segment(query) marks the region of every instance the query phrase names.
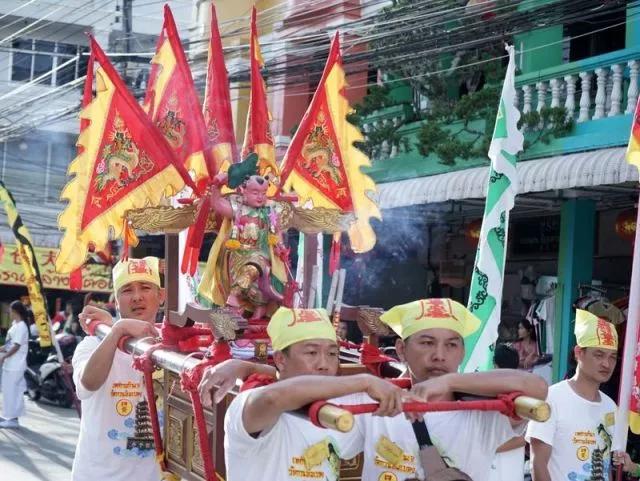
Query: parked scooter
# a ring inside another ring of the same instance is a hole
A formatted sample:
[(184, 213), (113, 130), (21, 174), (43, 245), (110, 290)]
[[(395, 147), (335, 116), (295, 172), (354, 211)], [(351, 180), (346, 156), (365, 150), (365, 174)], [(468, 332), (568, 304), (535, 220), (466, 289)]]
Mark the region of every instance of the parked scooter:
[(42, 397), (63, 407), (69, 407), (73, 406), (75, 386), (73, 386), (72, 376), (68, 375), (68, 381), (66, 381), (63, 369), (71, 369), (70, 362), (78, 342), (76, 336), (65, 333), (59, 333), (56, 337), (65, 362), (65, 367), (60, 363), (53, 347), (42, 348), (38, 339), (29, 339), (29, 350), (27, 356), (27, 368), (25, 372), (25, 376), (27, 387), (27, 394), (30, 399), (36, 401)]

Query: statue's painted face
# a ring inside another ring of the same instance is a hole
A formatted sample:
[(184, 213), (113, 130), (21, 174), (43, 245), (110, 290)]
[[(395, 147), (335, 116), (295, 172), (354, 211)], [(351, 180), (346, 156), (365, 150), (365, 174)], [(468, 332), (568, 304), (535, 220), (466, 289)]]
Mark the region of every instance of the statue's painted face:
[(265, 205), (267, 201), (267, 192), (269, 184), (262, 176), (254, 175), (249, 178), (242, 189), (242, 193), (245, 204), (254, 207), (261, 207)]

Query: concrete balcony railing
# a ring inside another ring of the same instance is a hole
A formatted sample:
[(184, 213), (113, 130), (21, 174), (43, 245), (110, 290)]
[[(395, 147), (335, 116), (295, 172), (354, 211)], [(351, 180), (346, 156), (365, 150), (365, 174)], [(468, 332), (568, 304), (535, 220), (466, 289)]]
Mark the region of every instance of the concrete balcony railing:
[[(366, 139), (371, 130), (387, 127), (396, 128), (408, 121), (414, 120), (415, 114), (411, 106), (407, 104), (399, 104), (381, 109), (366, 117), (362, 125), (362, 132)], [(398, 154), (399, 145), (390, 143), (385, 140), (381, 145), (372, 152), (372, 157), (376, 159), (386, 159), (394, 157)]]
[[(628, 116), (633, 113), (640, 94), (640, 46), (617, 51), (517, 76), (516, 81), (517, 95), (516, 105), (523, 114), (549, 107), (565, 107), (568, 117), (573, 119), (577, 124), (573, 132), (561, 144), (537, 145), (538, 151), (531, 151), (524, 155), (538, 157), (599, 147), (603, 148), (626, 143)], [(397, 134), (410, 140), (412, 154), (416, 153), (413, 148), (421, 123), (415, 120), (417, 116), (409, 104), (401, 104), (378, 110), (364, 119), (362, 130), (365, 136), (375, 130), (398, 127)], [(372, 158), (379, 160), (391, 159), (404, 153), (397, 143), (393, 145), (384, 140), (372, 153)], [(589, 122), (610, 118), (602, 128)], [(477, 124), (477, 130), (482, 130), (482, 126)]]
[(546, 107), (564, 107), (567, 111), (567, 115), (579, 123), (633, 113), (638, 99), (639, 90), (638, 81), (640, 70), (640, 47), (635, 47), (588, 58), (583, 60), (565, 64), (519, 76), (516, 79), (518, 95), (516, 106), (525, 114), (534, 110), (540, 111)]

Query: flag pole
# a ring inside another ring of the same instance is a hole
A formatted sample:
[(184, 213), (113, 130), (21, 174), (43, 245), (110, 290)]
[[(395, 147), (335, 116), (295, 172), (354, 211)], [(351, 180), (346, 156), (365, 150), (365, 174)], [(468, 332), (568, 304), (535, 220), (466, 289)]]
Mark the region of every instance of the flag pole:
[(613, 441), (613, 451), (626, 451), (629, 424), (630, 402), (634, 380), (636, 348), (638, 341), (638, 326), (640, 314), (640, 230), (637, 226), (640, 225), (640, 209), (638, 209), (638, 216), (636, 221), (636, 228), (632, 262), (632, 271), (628, 312), (628, 317), (626, 322), (625, 339), (623, 350), (621, 380), (619, 395), (618, 410), (615, 425)]
[(515, 105), (516, 94), (515, 79), (515, 47), (506, 45), (506, 49), (509, 55), (509, 62), (503, 83), (493, 135), (488, 154), (490, 161), (487, 192), (481, 230), (474, 265), (468, 302), (468, 308), (481, 321), (481, 327), (477, 332), (465, 339), (466, 351), (461, 367), (462, 372), (470, 372), (490, 369), (492, 358), (491, 348), (498, 336), (507, 247), (509, 214), (514, 205), (518, 187), (518, 178), (516, 166), (518, 153), (523, 149), (524, 139), (522, 132), (518, 128), (520, 113)]
[[(623, 350), (618, 407), (612, 445), (612, 451), (626, 451), (627, 442), (630, 420), (631, 397), (635, 382), (636, 364), (636, 355), (638, 339), (638, 326), (640, 318), (640, 231), (637, 226), (640, 221), (640, 209), (638, 209), (636, 224), (635, 239), (633, 247), (632, 268), (628, 313), (625, 332), (625, 341)], [(631, 125), (629, 142), (626, 154), (626, 160), (640, 169), (640, 100), (636, 105)], [(622, 472), (619, 466), (616, 478), (620, 481), (622, 477)]]

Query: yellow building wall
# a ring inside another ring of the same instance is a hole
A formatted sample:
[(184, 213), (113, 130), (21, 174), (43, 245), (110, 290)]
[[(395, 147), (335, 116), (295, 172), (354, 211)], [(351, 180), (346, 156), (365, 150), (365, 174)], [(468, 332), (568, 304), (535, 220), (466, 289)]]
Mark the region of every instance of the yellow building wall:
[[(258, 28), (261, 39), (270, 36), (274, 29), (274, 24), (286, 10), (286, 3), (275, 0), (261, 0), (257, 1), (237, 0), (216, 0), (215, 4), (219, 27), (225, 49), (229, 47), (248, 45), (251, 9), (255, 3), (258, 14)], [(249, 85), (234, 83), (231, 87), (231, 103), (237, 143), (242, 146), (244, 136), (248, 109), (249, 95)], [(225, 59), (229, 72), (236, 71), (239, 65), (248, 66), (249, 54), (247, 48), (240, 51), (233, 51), (225, 54)], [(203, 35), (208, 39), (210, 35), (210, 1), (204, 1), (198, 4), (198, 16), (204, 24), (204, 30)], [(263, 18), (268, 19), (267, 24), (261, 17), (261, 13), (267, 11)], [(273, 9), (277, 4), (279, 8)]]

